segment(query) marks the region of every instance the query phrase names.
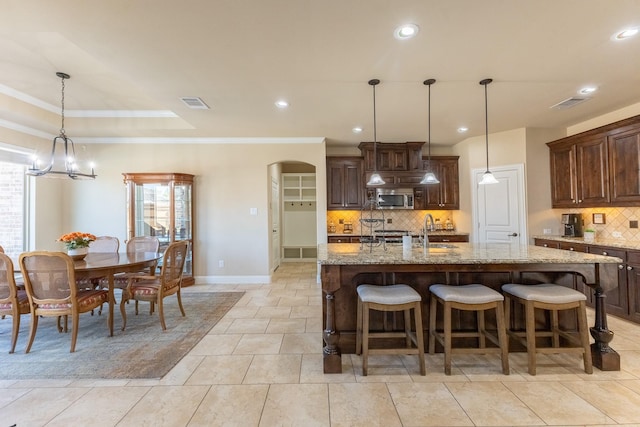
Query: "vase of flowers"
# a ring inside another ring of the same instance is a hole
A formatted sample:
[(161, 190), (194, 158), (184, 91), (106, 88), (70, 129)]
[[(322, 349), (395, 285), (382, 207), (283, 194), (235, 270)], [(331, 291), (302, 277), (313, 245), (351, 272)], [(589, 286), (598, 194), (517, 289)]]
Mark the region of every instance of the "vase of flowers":
[(72, 232), (63, 235), (57, 240), (63, 242), (67, 250), (67, 254), (75, 260), (82, 260), (87, 254), (89, 245), (91, 242), (96, 240), (96, 236), (90, 233)]

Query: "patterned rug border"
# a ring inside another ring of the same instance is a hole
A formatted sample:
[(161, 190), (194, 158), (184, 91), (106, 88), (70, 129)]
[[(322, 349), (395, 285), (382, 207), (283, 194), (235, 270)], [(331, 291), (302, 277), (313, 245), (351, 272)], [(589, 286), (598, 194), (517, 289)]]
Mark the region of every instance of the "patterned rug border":
[(133, 302), (127, 305), (127, 331), (121, 331), (122, 321), (117, 304), (115, 308), (114, 337), (107, 336), (106, 316), (84, 314), (80, 316), (80, 326), (75, 353), (69, 353), (71, 334), (57, 333), (54, 318), (41, 318), (31, 352), (25, 355), (24, 350), (28, 339), (30, 319), (28, 315), (22, 315), (16, 352), (9, 355), (12, 319), (10, 315), (0, 321), (0, 380), (41, 379), (159, 379), (168, 373), (183, 357), (189, 353), (242, 297), (245, 292), (183, 292), (182, 299), (186, 317), (181, 317), (175, 296), (169, 296), (164, 302), (167, 331), (162, 331), (157, 313), (149, 315), (148, 304), (140, 302), (140, 314), (136, 316)]

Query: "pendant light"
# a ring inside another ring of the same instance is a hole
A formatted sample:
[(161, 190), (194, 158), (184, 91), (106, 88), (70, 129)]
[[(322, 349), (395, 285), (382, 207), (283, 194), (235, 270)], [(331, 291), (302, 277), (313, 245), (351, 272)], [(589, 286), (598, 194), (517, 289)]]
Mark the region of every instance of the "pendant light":
[(374, 151), (374, 170), (367, 183), (368, 186), (373, 186), (384, 185), (385, 182), (377, 171), (377, 149), (376, 118), (376, 109), (375, 90), (375, 86), (380, 83), (380, 79), (373, 79), (368, 81), (368, 84), (372, 86), (373, 90), (373, 119), (374, 141), (373, 145)]
[[(77, 159), (75, 153), (75, 149), (73, 141), (66, 136), (64, 126), (64, 100), (65, 80), (70, 78), (70, 75), (60, 72), (55, 73), (61, 80), (61, 127), (59, 135), (53, 139), (53, 143), (50, 160), (47, 166), (41, 169), (37, 168), (37, 161), (34, 159), (31, 167), (26, 172), (27, 175), (35, 176), (56, 177), (67, 177), (73, 179), (95, 179), (96, 176), (94, 172), (93, 166), (91, 166), (91, 173), (83, 173), (78, 170)], [(63, 144), (64, 150), (64, 167), (54, 168), (56, 149), (57, 143)]]
[(420, 183), (424, 185), (439, 184), (440, 182), (436, 177), (432, 170), (431, 161), (431, 139), (430, 135), (431, 127), (431, 110), (430, 106), (431, 92), (431, 85), (437, 81), (434, 79), (428, 79), (423, 82), (423, 84), (428, 86), (428, 141), (427, 139), (428, 147), (428, 166), (427, 171), (424, 176)]
[(497, 184), (499, 182), (490, 171), (489, 168), (488, 140), (488, 113), (487, 90), (487, 85), (491, 83), (493, 79), (487, 78), (489, 79), (483, 79), (478, 83), (484, 86), (485, 98), (485, 135), (486, 157), (486, 170), (482, 177), (481, 182), (480, 180), (479, 185), (493, 184)]

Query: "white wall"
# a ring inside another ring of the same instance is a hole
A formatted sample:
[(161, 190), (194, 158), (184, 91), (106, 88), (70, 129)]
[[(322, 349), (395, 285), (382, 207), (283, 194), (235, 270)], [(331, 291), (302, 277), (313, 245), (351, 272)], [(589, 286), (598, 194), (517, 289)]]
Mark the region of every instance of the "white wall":
[[(115, 235), (123, 241), (126, 237), (126, 192), (121, 173), (126, 172), (176, 172), (196, 174), (194, 191), (195, 247), (194, 269), (198, 280), (212, 282), (248, 282), (269, 280), (269, 249), (270, 237), (269, 208), (270, 177), (269, 164), (288, 161), (302, 161), (315, 166), (317, 175), (318, 213), (318, 241), (326, 240), (326, 187), (325, 142), (319, 139), (318, 143), (248, 144), (156, 144), (96, 144), (91, 147), (98, 162), (96, 170), (98, 177), (95, 181), (56, 181), (61, 189), (57, 194), (42, 177), (37, 179), (37, 192), (51, 194), (51, 198), (38, 198), (38, 229), (45, 226), (50, 231), (44, 239), (37, 239), (38, 248), (50, 249), (52, 244), (48, 239), (69, 231), (84, 231), (99, 235)], [(248, 213), (252, 207), (258, 208), (258, 216), (253, 216)], [(218, 268), (218, 260), (225, 260), (225, 267)], [(60, 249), (60, 244), (53, 243), (53, 249)], [(55, 220), (48, 223), (49, 212)]]

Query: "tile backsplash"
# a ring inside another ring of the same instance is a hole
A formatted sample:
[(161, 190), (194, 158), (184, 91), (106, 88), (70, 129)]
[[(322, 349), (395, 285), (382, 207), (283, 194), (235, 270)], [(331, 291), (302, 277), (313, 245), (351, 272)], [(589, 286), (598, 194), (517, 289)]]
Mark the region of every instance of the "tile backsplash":
[[(640, 228), (630, 228), (629, 221), (638, 221), (640, 218), (640, 208), (636, 207), (617, 207), (615, 208), (597, 208), (567, 209), (563, 210), (555, 209), (560, 214), (558, 215), (559, 221), (561, 213), (581, 213), (583, 217), (585, 229), (590, 228), (595, 229), (597, 238), (610, 239), (633, 240), (640, 240)], [(600, 213), (604, 214), (605, 220), (605, 224), (593, 224), (593, 213)]]
[[(384, 220), (384, 228), (387, 230), (406, 230), (414, 233), (418, 233), (422, 230), (425, 213), (430, 212), (435, 220), (439, 219), (444, 229), (447, 218), (453, 220), (452, 212), (440, 210), (436, 211), (412, 210), (377, 210), (373, 211), (347, 210), (329, 210), (327, 213), (327, 228), (331, 224), (335, 225), (336, 229), (335, 233), (342, 234), (345, 226), (339, 220), (352, 225), (354, 235), (369, 235), (371, 231), (367, 225), (373, 222), (362, 221), (360, 219), (375, 219)], [(381, 222), (374, 222), (376, 228), (381, 228)]]

